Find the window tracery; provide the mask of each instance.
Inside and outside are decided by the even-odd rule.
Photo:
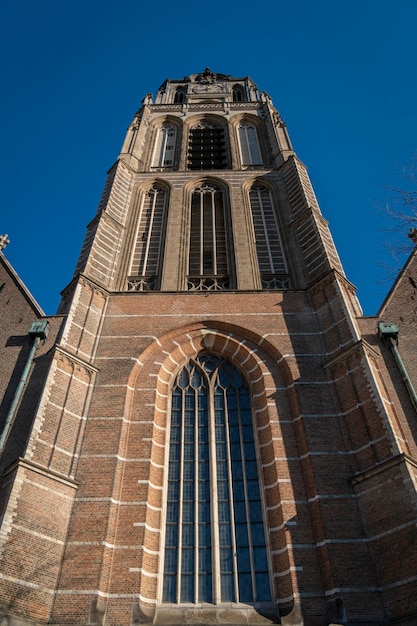
[[[220,188],[208,183],[204,183],[192,192],[191,203],[190,238],[188,273],[188,290],[223,290],[229,287],[230,277],[227,238],[225,215],[224,194]]]
[[[163,236],[167,198],[167,192],[160,186],[156,184],[144,194],[138,222],[138,228],[128,284],[128,291],[138,291],[157,290],[163,253]]]
[[[290,286],[287,272],[287,268],[283,252],[277,219],[271,193],[269,189],[263,185],[257,184],[252,187],[250,193],[250,200],[258,264],[261,278],[262,288],[266,289],[287,288]]]
[[[165,553],[162,601],[172,603],[271,602],[271,592],[253,424],[249,386],[241,372],[228,360],[212,354],[202,353],[183,368],[176,377],[172,393],[165,538]]]

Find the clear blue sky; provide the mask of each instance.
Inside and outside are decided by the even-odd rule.
[[[0,234],[8,233],[11,242],[4,252],[47,314],[56,312],[60,292],[71,279],[87,224],[94,216],[108,169],[116,159],[128,124],[145,94],[158,88],[165,78],[181,78],[209,66],[213,71],[238,76],[248,75],[269,94],[286,122],[297,154],[307,166],[324,216],[328,221],[348,277],[358,288],[358,295],[366,314],[375,314],[388,288],[387,270],[393,263],[384,245],[386,220],[379,208],[391,194],[384,187],[397,183],[394,175],[398,167],[408,163],[417,150],[417,68],[415,48],[417,4],[414,0],[313,1],[248,3],[213,0],[209,3],[185,0],[180,3],[100,0],[18,0],[3,3],[0,30],[1,85],[0,118],[2,145],[0,171],[2,180]]]

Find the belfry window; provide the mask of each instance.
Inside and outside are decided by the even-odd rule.
[[[277,219],[270,190],[264,186],[260,185],[254,185],[250,192],[250,199],[257,255],[262,287],[265,289],[284,288],[289,287],[289,281],[287,273],[287,268],[284,257]]]
[[[185,366],[178,374],[173,387],[171,417],[165,536],[165,552],[162,601],[167,603],[271,602],[271,591],[260,490],[249,386],[243,375],[230,361],[211,354],[202,354]]]
[[[162,244],[165,218],[167,194],[164,189],[155,184],[144,196],[139,217],[137,235],[128,283],[128,291],[144,291],[157,289],[158,285],[162,255]]]
[[[227,168],[226,150],[224,128],[206,122],[202,122],[190,130],[188,152],[188,167],[192,170],[208,170],[223,169]]]
[[[233,102],[241,102],[245,100],[244,95],[244,90],[242,86],[240,85],[234,85],[232,90],[232,94]]]
[[[219,290],[228,288],[230,279],[227,238],[223,191],[216,186],[206,183],[195,190],[192,195],[191,202],[191,215],[188,278],[188,290]]]
[[[175,149],[177,134],[177,130],[175,126],[165,124],[158,130],[158,134],[156,140],[153,161],[153,166],[156,167],[172,168],[174,164]]]
[[[174,104],[181,104],[185,102],[185,88],[183,87],[178,87],[175,92],[174,99]]]
[[[261,165],[262,161],[256,129],[255,127],[247,123],[241,123],[239,126],[239,135],[241,155],[243,165]]]

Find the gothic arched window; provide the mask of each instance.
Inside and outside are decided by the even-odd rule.
[[[203,121],[190,130],[188,152],[188,167],[192,170],[204,170],[225,169],[227,165],[225,137],[224,129],[220,126]]]
[[[270,190],[266,187],[261,185],[254,185],[250,192],[250,200],[256,247],[259,269],[261,277],[262,287],[266,289],[271,288],[283,288],[289,286],[286,263],[283,252],[277,219]]]
[[[191,205],[190,236],[188,274],[188,290],[219,290],[229,288],[230,275],[227,240],[227,228],[225,216],[224,195],[221,189],[217,186],[206,183],[192,192]]]
[[[155,148],[152,165],[155,167],[163,167],[172,168],[174,164],[175,149],[177,134],[177,129],[174,125],[164,124],[161,128],[159,128],[155,144]]]
[[[162,260],[162,244],[164,231],[167,196],[166,190],[155,184],[144,196],[139,217],[136,240],[128,284],[128,289],[134,291],[154,290],[158,288],[159,278]]]
[[[271,602],[271,591],[268,562],[249,387],[244,375],[229,361],[212,354],[200,354],[195,361],[190,361],[177,375],[172,392],[165,539],[165,552],[162,601],[167,603]]]
[[[176,90],[174,97],[174,104],[181,104],[185,102],[185,88],[183,87],[178,87]]]
[[[239,125],[239,136],[241,155],[243,165],[261,165],[262,161],[256,129],[253,125],[244,122]]]
[[[232,94],[233,102],[240,102],[244,101],[244,90],[242,86],[240,85],[234,85],[232,90]]]

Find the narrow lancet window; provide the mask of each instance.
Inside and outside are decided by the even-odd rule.
[[[262,285],[263,289],[285,288],[289,287],[289,282],[286,263],[284,257],[278,224],[272,197],[270,190],[266,187],[261,185],[255,185],[250,192],[250,199],[257,256]]]
[[[207,183],[196,189],[192,194],[188,277],[188,290],[220,290],[229,288],[230,276],[224,203],[224,196],[222,190],[216,186]]]
[[[128,283],[128,290],[135,291],[142,291],[158,289],[163,251],[163,240],[167,195],[164,189],[155,184],[144,196],[139,217],[136,241]]]
[[[152,164],[155,167],[168,168],[172,168],[174,164],[175,150],[177,134],[177,130],[175,126],[164,124],[158,131],[157,137],[155,145],[155,150]]]
[[[232,94],[233,102],[241,102],[245,100],[243,87],[240,85],[234,85],[233,87]]]
[[[262,161],[256,129],[255,127],[247,123],[241,123],[239,126],[239,135],[242,165],[261,165]]]
[[[228,360],[212,354],[202,354],[185,366],[178,374],[173,387],[172,398],[166,515],[163,596],[163,603],[236,603],[271,602],[271,592],[263,513],[260,490],[249,386],[241,372]]]
[[[181,104],[185,102],[185,87],[178,87],[175,92],[174,99],[174,104]]]

